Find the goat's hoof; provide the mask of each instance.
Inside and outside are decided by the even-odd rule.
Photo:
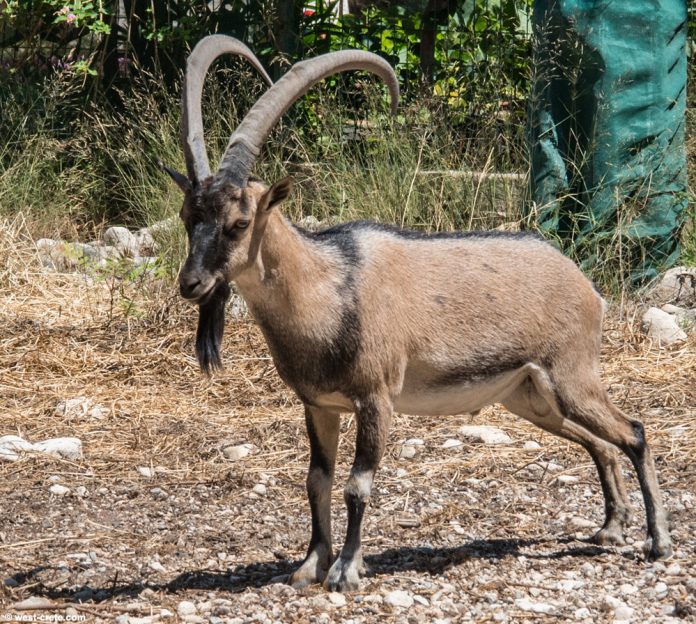
[[[672,547],[670,541],[668,540],[664,543],[660,543],[653,540],[647,539],[644,548],[646,560],[649,561],[654,561],[667,559],[671,557],[673,553]]]
[[[322,583],[327,576],[328,564],[330,561],[325,558],[321,558],[314,552],[309,554],[305,560],[299,568],[288,576],[287,583],[296,589],[300,589],[309,585]]]
[[[323,584],[324,588],[328,591],[333,592],[341,592],[354,591],[359,588],[360,580],[360,570],[364,568],[362,561],[350,560],[346,560],[339,558],[331,568]]]
[[[311,585],[321,583],[325,575],[320,578],[317,574],[304,574],[301,569],[300,569],[289,575],[286,583],[297,590]]]
[[[622,532],[619,528],[606,527],[599,530],[590,540],[592,543],[605,546],[611,545],[618,546],[626,545],[625,539]]]

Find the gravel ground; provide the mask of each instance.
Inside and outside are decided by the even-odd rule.
[[[225,373],[209,381],[199,376],[192,355],[194,311],[151,289],[140,316],[114,316],[113,284],[88,284],[78,276],[34,276],[4,300],[0,313],[0,435],[15,434],[32,441],[70,434],[83,440],[83,459],[69,460],[34,454],[0,467],[0,619],[32,621],[57,617],[138,624],[160,621],[220,624],[251,622],[671,622],[696,621],[696,517],[694,339],[677,351],[652,350],[635,331],[632,316],[611,316],[606,332],[604,375],[613,397],[628,412],[640,414],[646,424],[671,518],[675,555],[666,562],[648,564],[641,558],[645,519],[636,481],[624,464],[635,515],[625,548],[603,548],[585,541],[603,520],[601,491],[588,455],[515,419],[499,408],[488,408],[476,417],[435,418],[395,417],[390,445],[378,476],[364,529],[366,560],[370,570],[359,591],[342,595],[312,587],[297,592],[282,581],[302,560],[309,537],[310,518],[303,487],[308,454],[301,407],[276,376],[257,330],[249,320],[231,320],[225,342]],[[355,423],[347,416],[343,421],[333,512],[336,544],[346,531],[341,489],[350,465]],[[510,436],[510,444],[483,444],[457,435],[461,425],[494,424]],[[102,410],[56,414],[58,402],[83,395]],[[224,449],[247,443],[248,455],[232,461]],[[405,440],[416,452],[402,453]]]

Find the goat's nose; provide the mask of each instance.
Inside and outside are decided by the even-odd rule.
[[[199,278],[195,275],[191,276],[181,275],[179,280],[180,284],[180,292],[182,296],[187,299],[193,298],[195,292],[197,288],[201,282]]]

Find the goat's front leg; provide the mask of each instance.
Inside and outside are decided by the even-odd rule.
[[[308,435],[310,442],[310,463],[307,479],[307,490],[312,516],[312,533],[307,555],[301,566],[289,578],[289,583],[297,589],[310,584],[323,582],[333,558],[331,540],[331,494],[338,441],[340,419],[339,414],[310,406],[305,406],[305,416]]]
[[[384,451],[392,413],[392,404],[387,398],[377,396],[361,401],[356,401],[356,418],[357,428],[355,457],[344,493],[348,516],[346,540],[338,558],[329,571],[324,584],[329,591],[348,591],[357,589],[359,585],[360,573],[364,571],[361,547],[361,528],[364,512],[370,496],[374,476]]]

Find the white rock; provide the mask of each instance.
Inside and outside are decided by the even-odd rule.
[[[61,417],[82,417],[87,414],[93,403],[89,398],[83,396],[79,396],[69,399],[67,399],[56,404],[54,408],[54,415]]]
[[[403,468],[397,468],[396,473],[396,477],[399,478],[404,478],[408,476],[408,471]]]
[[[155,560],[151,560],[149,563],[149,567],[154,571],[159,572],[166,572],[165,568],[159,561]]]
[[[533,450],[540,449],[541,445],[535,441],[526,441],[522,447],[526,450]]]
[[[413,597],[414,601],[424,606],[429,606],[430,603],[429,603],[428,599],[422,596],[418,595],[414,595]]]
[[[413,605],[414,601],[411,595],[407,592],[403,590],[395,590],[390,592],[384,596],[384,603],[394,607],[410,608]]]
[[[574,615],[575,619],[584,619],[589,618],[591,614],[590,610],[586,607],[583,607],[579,608],[574,611]]]
[[[579,481],[579,477],[572,475],[561,475],[557,477],[558,482],[565,484],[578,482]]]
[[[8,435],[6,436],[0,437],[0,461],[17,461],[21,453],[33,451],[35,446],[31,443],[18,436],[12,435]]]
[[[103,236],[104,242],[108,245],[114,246],[123,256],[134,257],[138,256],[139,246],[137,238],[125,227],[110,227],[105,231]]]
[[[654,589],[655,594],[659,595],[667,593],[668,589],[668,587],[665,582],[660,581],[655,584]]]
[[[580,567],[580,571],[582,572],[584,576],[594,576],[595,574],[595,569],[592,563],[588,562],[584,562]]]
[[[169,618],[174,616],[173,612],[168,609],[164,608],[161,608],[159,612],[160,617],[165,618]]]
[[[635,593],[638,592],[638,588],[636,586],[629,583],[623,583],[619,588],[621,595],[630,595]]]
[[[595,527],[595,522],[581,517],[575,516],[570,519],[570,523],[573,527],[581,529],[591,528]]]
[[[54,495],[62,497],[69,493],[70,489],[60,484],[54,484],[49,487],[49,492]]]
[[[94,405],[88,412],[88,417],[97,420],[103,419],[110,413],[109,409],[100,405]]]
[[[50,599],[42,597],[34,596],[33,597],[27,598],[19,602],[12,604],[11,607],[19,611],[26,610],[36,609],[40,609],[53,606],[53,603]]]
[[[266,485],[262,483],[258,483],[253,487],[252,491],[257,494],[261,496],[265,495],[267,491]]]
[[[670,564],[667,568],[665,572],[668,575],[680,575],[682,570],[680,564],[676,562]]]
[[[222,452],[225,457],[226,458],[232,461],[237,461],[249,455],[253,449],[254,445],[248,443],[234,446],[229,446],[222,449]]]
[[[400,449],[398,457],[401,459],[411,459],[415,457],[417,452],[416,447],[409,445],[402,445],[401,449]]]
[[[613,611],[620,607],[626,605],[623,601],[611,595],[608,594],[603,597],[602,601],[602,605],[605,610],[609,610]]]
[[[519,598],[515,600],[515,606],[525,611],[530,611],[536,613],[550,614],[555,612],[555,606],[547,603],[532,601],[525,597],[523,598]]]
[[[684,308],[670,304],[666,304],[661,306],[661,310],[669,314],[677,316],[687,311]]]
[[[158,246],[155,241],[149,228],[141,228],[134,236],[138,249],[139,255],[144,256],[153,255],[158,252]]]
[[[156,614],[155,615],[139,617],[132,616],[128,616],[127,624],[154,624],[160,620],[160,616]]]
[[[45,238],[43,238],[36,241],[35,242],[36,249],[40,252],[44,252],[52,250],[58,243],[56,240]]]
[[[84,486],[79,486],[75,489],[75,493],[78,497],[83,498],[88,497],[89,494],[87,488]]]
[[[623,604],[614,609],[614,621],[616,622],[631,621],[634,611],[634,609],[625,604]]]
[[[659,346],[667,346],[685,341],[687,337],[686,333],[681,329],[675,317],[655,307],[651,307],[645,313],[642,318],[642,327],[648,336]]]
[[[487,444],[509,444],[513,441],[505,432],[498,428],[491,426],[485,426],[467,425],[459,428],[459,433],[465,437],[475,439]]]
[[[189,601],[180,601],[177,606],[177,614],[181,617],[194,614],[198,611],[195,604]]]
[[[82,443],[80,439],[73,437],[64,437],[60,438],[54,438],[35,443],[34,448],[36,451],[45,453],[56,457],[60,457],[68,459],[80,459],[82,455]]]
[[[347,603],[346,597],[342,594],[337,592],[330,592],[327,596],[328,600],[335,606],[341,608],[339,607],[344,607]]]
[[[455,439],[448,439],[442,444],[442,448],[453,448],[458,447],[463,445],[462,441]]]
[[[651,289],[651,299],[662,304],[666,303],[689,306],[696,305],[696,269],[683,266],[679,266],[668,270],[659,280],[657,284]]]
[[[140,475],[146,478],[151,478],[155,476],[156,472],[156,470],[150,467],[142,466],[138,467],[137,466],[137,470]]]
[[[402,444],[406,445],[415,446],[422,446],[425,444],[424,440],[423,440],[419,438],[412,438],[407,440]]]

